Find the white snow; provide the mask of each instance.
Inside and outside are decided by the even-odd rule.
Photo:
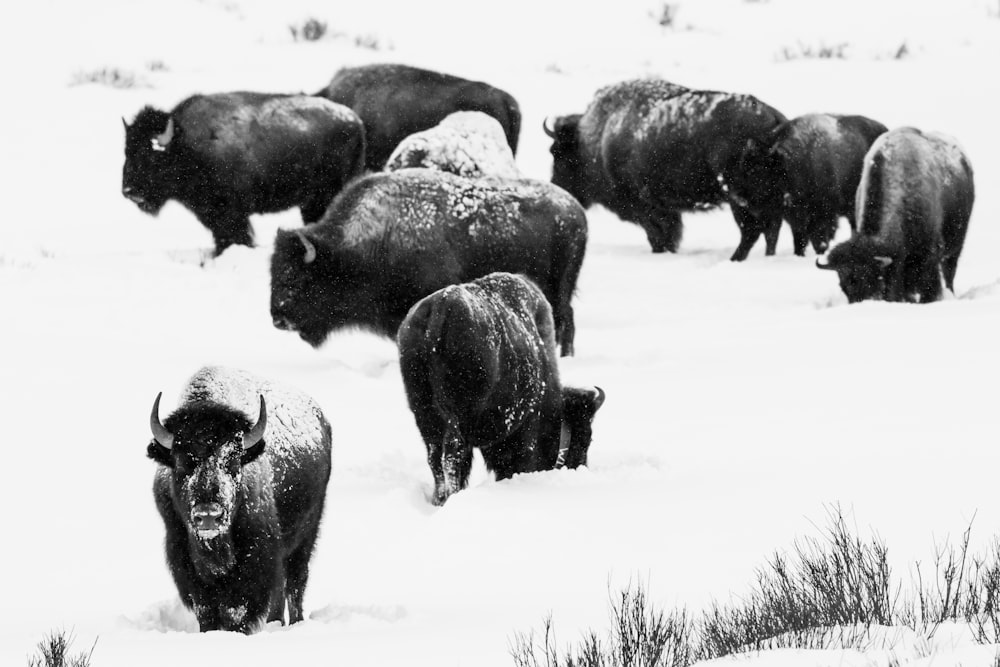
[[[52,628],[71,629],[98,667],[223,663],[245,665],[511,665],[507,643],[552,611],[562,642],[607,625],[608,590],[641,578],[655,603],[699,608],[748,590],[756,567],[799,536],[817,534],[828,503],[839,502],[863,534],[878,530],[903,581],[915,560],[930,561],[936,540],[957,535],[975,515],[973,547],[980,550],[1000,529],[997,495],[1000,310],[1000,126],[997,121],[1000,20],[993,0],[677,0],[673,28],[661,28],[659,0],[590,3],[516,0],[500,3],[380,0],[334,5],[318,0],[176,0],[172,3],[54,0],[8,3],[2,11],[4,220],[0,226],[0,394],[5,478],[0,487],[4,605],[0,615],[0,665],[17,665]],[[496,484],[476,461],[470,486],[437,509],[428,502],[432,481],[424,448],[406,403],[393,342],[360,332],[338,333],[317,351],[270,323],[268,266],[275,230],[301,225],[297,211],[254,217],[258,249],[236,247],[202,266],[212,238],[187,210],[170,202],[157,219],[145,215],[119,194],[125,120],[147,104],[167,109],[192,93],[240,90],[315,92],[342,66],[376,61],[410,63],[493,83],[517,97],[524,117],[516,165],[527,178],[548,179],[551,164],[542,119],[582,111],[599,86],[654,73],[687,86],[751,93],[792,117],[808,112],[863,113],[894,127],[909,125],[953,135],[963,144],[975,168],[978,196],[956,281],[957,299],[931,305],[846,304],[833,275],[794,255],[785,229],[775,258],[764,258],[762,241],[743,265],[728,262],[739,235],[727,209],[685,216],[685,238],[678,256],[651,255],[642,231],[597,207],[589,211],[590,240],[576,299],[576,356],[560,364],[564,383],[602,386],[608,398],[596,419],[589,468],[522,476]],[[158,391],[175,397],[188,377],[204,364],[234,366],[303,390],[319,403],[332,424],[334,470],[301,624],[254,635],[198,634],[193,615],[182,609],[163,560],[163,528],[150,492],[156,464],[145,458],[150,404]],[[925,652],[905,643],[886,651],[771,651],[746,660],[757,665],[993,665],[997,650],[955,632]],[[295,43],[287,27],[311,16],[330,22],[329,39]],[[81,81],[105,67],[138,84],[122,88]],[[788,58],[784,55],[844,43],[844,59]],[[357,48],[352,37],[370,35],[393,50]]]

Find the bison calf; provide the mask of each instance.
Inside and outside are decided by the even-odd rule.
[[[750,141],[730,184],[730,195],[758,217],[783,217],[791,227],[795,255],[804,255],[807,244],[811,243],[817,254],[825,253],[836,232],[840,215],[846,217],[852,230],[856,229],[854,198],[861,177],[865,154],[877,138],[888,130],[881,123],[865,117],[822,114],[808,114],[789,121],[776,128],[764,142]]]
[[[850,303],[874,298],[889,301],[929,302],[939,300],[945,287],[952,291],[958,261],[962,250],[975,197],[972,167],[962,149],[950,138],[906,127],[886,133],[874,143],[865,158],[863,174],[856,196],[858,231],[853,237],[831,250],[826,261],[817,260],[817,267],[837,271],[841,288]]]
[[[364,126],[350,108],[310,96],[239,92],[210,95],[195,95],[181,102],[169,113],[149,107],[142,108],[130,126],[125,120],[125,157],[121,193],[145,212],[154,215],[172,198],[190,210],[213,235],[217,256],[232,244],[254,245],[249,214],[275,212],[299,206],[304,223],[314,222],[321,217],[331,199],[354,177],[364,171]]]
[[[166,529],[166,559],[183,604],[194,611],[201,631],[229,630],[253,633],[269,621],[283,621],[286,603],[291,624],[303,619],[303,600],[312,550],[318,533],[331,466],[331,428],[319,407],[307,396],[234,369],[209,367],[199,370],[184,388],[178,408],[161,424],[158,413],[160,396],[155,399],[149,421],[154,438],[148,447],[148,456],[159,464],[153,486],[155,502]]]
[[[398,334],[400,365],[408,401],[426,445],[435,488],[432,500],[437,505],[467,485],[474,447],[479,447],[488,468],[501,480],[519,473],[585,465],[591,440],[591,421],[605,398],[601,389],[570,389],[560,385],[551,308],[541,290],[526,278],[508,273],[493,273],[468,283],[446,287],[422,299],[411,309]]]

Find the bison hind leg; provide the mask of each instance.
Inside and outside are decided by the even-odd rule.
[[[289,625],[304,620],[304,594],[309,574],[309,565],[317,538],[322,506],[312,520],[303,530],[303,538],[298,547],[291,552],[285,560],[285,578],[284,597],[282,607],[287,600],[289,620]]]
[[[428,460],[435,478],[435,488],[431,503],[441,505],[454,493],[466,488],[471,471],[472,457],[472,447],[466,442],[454,420],[450,420],[439,443],[428,443]]]

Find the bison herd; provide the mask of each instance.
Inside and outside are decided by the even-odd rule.
[[[602,88],[583,112],[546,121],[553,161],[551,184],[522,177],[514,162],[522,119],[514,97],[488,84],[402,65],[343,68],[316,96],[239,92],[192,96],[167,112],[147,107],[126,123],[122,195],[153,215],[171,198],[188,208],[213,235],[216,256],[233,244],[254,245],[249,215],[299,207],[305,228],[278,231],[270,266],[272,323],[317,347],[335,330],[354,325],[397,340],[405,394],[423,440],[434,482],[431,503],[440,504],[467,485],[474,447],[497,477],[586,464],[593,418],[606,397],[599,387],[567,387],[560,382],[557,358],[574,352],[573,296],[588,242],[586,208],[596,203],[643,228],[653,252],[677,252],[682,236],[681,213],[728,204],[741,235],[731,260],[742,262],[763,234],[768,256],[774,253],[783,220],[790,225],[796,255],[813,246],[821,269],[836,271],[849,302],[871,299],[924,303],[940,299],[952,286],[975,196],[970,162],[954,140],[906,127],[893,130],[862,116],[811,114],[791,119],[752,95],[693,89],[656,79],[626,81]],[[152,407],[148,456],[158,464],[153,495],[166,530],[166,559],[182,602],[196,614],[200,628],[253,632],[270,621],[301,621],[302,602],[331,468],[331,428],[320,407],[308,396],[237,369],[205,367],[190,379],[174,412],[161,422],[158,395]],[[840,217],[847,217],[853,236],[828,251]]]

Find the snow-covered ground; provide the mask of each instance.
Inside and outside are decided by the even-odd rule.
[[[164,1],[10,2],[0,11],[6,97],[0,113],[5,212],[0,228],[0,413],[3,435],[1,665],[17,665],[50,628],[72,628],[82,649],[97,639],[93,667],[224,664],[257,665],[510,665],[508,641],[552,612],[563,640],[606,625],[608,589],[641,578],[657,605],[700,607],[746,590],[766,556],[824,523],[828,503],[839,503],[863,535],[877,529],[902,580],[914,560],[930,561],[936,541],[961,532],[975,514],[973,548],[1000,533],[997,493],[1000,344],[1000,126],[997,121],[1000,22],[996,0],[677,0],[671,28],[658,25],[664,3],[645,0],[596,3],[514,0],[502,3],[378,0],[350,4],[313,0],[182,0]],[[318,351],[270,325],[267,266],[275,229],[300,225],[297,211],[254,218],[259,248],[236,247],[201,267],[211,235],[177,203],[150,219],[120,195],[124,118],[150,103],[167,109],[190,93],[238,90],[317,91],[340,65],[400,61],[489,81],[518,97],[525,117],[517,164],[526,175],[546,179],[551,168],[543,117],[582,110],[599,85],[652,72],[691,86],[751,92],[791,116],[813,111],[865,113],[885,123],[947,132],[964,144],[975,168],[978,196],[956,282],[958,299],[931,305],[846,304],[832,275],[793,255],[787,229],[775,258],[764,258],[762,242],[743,265],[727,261],[739,237],[727,210],[687,216],[682,253],[652,256],[641,230],[596,207],[590,211],[591,238],[577,297],[577,356],[561,364],[566,381],[602,385],[608,398],[597,418],[589,468],[530,475],[496,484],[477,463],[471,486],[437,509],[426,500],[432,485],[423,445],[406,405],[393,342],[358,332],[335,335]],[[254,635],[197,634],[193,617],[181,608],[162,555],[163,529],[150,495],[154,464],[145,457],[151,401],[162,390],[166,415],[186,378],[202,364],[230,364],[300,387],[321,403],[333,426],[335,467],[306,601],[307,622]],[[992,665],[997,648],[942,639],[933,651],[772,652],[753,659],[762,665]],[[333,35],[318,42],[293,42],[288,26],[311,17],[326,20]],[[80,82],[104,67],[135,78],[128,89]],[[843,49],[843,59],[796,58],[822,47]]]

